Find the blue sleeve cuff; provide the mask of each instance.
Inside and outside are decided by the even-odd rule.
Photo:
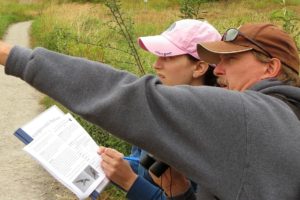
[[[140,176],[138,176],[136,180],[132,186],[127,193],[126,197],[131,200],[141,200],[139,199],[148,200],[165,200],[166,198],[166,197],[163,191],[158,187],[154,185],[142,177]]]

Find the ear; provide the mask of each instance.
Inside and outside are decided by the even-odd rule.
[[[204,75],[208,69],[209,66],[208,63],[207,63],[203,61],[197,61],[197,62],[194,69],[193,74],[193,78],[198,78]]]
[[[262,79],[271,78],[275,77],[279,75],[281,70],[281,61],[277,58],[272,58],[267,64],[266,66],[264,76],[263,74]]]

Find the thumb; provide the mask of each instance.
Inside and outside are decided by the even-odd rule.
[[[97,151],[98,154],[100,155],[104,153],[106,149],[106,147],[102,146],[101,145]]]

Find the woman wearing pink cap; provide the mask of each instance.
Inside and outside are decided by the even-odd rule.
[[[212,67],[200,59],[197,53],[197,43],[202,42],[207,42],[220,40],[221,36],[213,26],[206,22],[190,19],[184,19],[174,23],[165,31],[161,35],[142,37],[138,38],[138,43],[144,50],[148,51],[157,56],[157,59],[153,66],[156,72],[159,81],[163,84],[171,86],[178,85],[191,85],[195,86],[208,85],[215,85],[215,79]],[[127,191],[127,198],[133,200],[147,200],[166,199],[175,196],[179,196],[183,193],[187,194],[195,190],[195,187],[191,187],[191,182],[181,174],[175,170],[171,168],[164,174],[162,179],[155,178],[153,174],[149,174],[148,170],[140,165],[139,160],[148,153],[137,147],[133,147],[129,162],[123,159],[123,154],[111,148],[100,147],[99,152],[103,160],[101,164],[104,171],[108,178],[126,191]],[[205,192],[203,193],[203,198],[208,199],[215,199]]]

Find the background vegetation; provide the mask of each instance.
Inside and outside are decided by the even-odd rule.
[[[0,0],[0,36],[10,22],[35,18],[32,28],[32,42],[34,46],[42,46],[52,50],[71,55],[83,57],[94,60],[107,63],[119,69],[130,71],[138,76],[143,75],[138,68],[127,41],[122,34],[112,14],[105,4],[109,0],[55,0],[49,1],[43,0],[36,0],[34,4],[17,4],[17,0]],[[139,36],[153,35],[159,34],[175,21],[181,18],[194,18],[206,20],[213,24],[222,34],[228,27],[236,27],[248,22],[270,22],[281,26],[295,38],[299,49],[300,45],[300,23],[299,19],[300,7],[300,0],[263,0],[259,1],[251,0],[209,0],[150,0],[146,3],[142,0],[122,0],[117,1],[126,26],[134,40]],[[99,144],[116,148],[126,154],[129,153],[129,145],[119,140],[103,130],[76,116],[79,121]],[[155,59],[155,57],[137,47],[137,53],[141,59],[141,63],[146,73],[153,73],[151,66]],[[124,199],[124,194],[115,188],[109,188],[102,195],[101,199]],[[46,97],[43,102],[47,107],[57,103]]]
[[[5,31],[10,24],[13,23],[21,21],[33,19],[39,9],[40,4],[36,3],[35,4],[21,3],[17,0],[0,0],[0,37],[2,37],[5,32]]]

